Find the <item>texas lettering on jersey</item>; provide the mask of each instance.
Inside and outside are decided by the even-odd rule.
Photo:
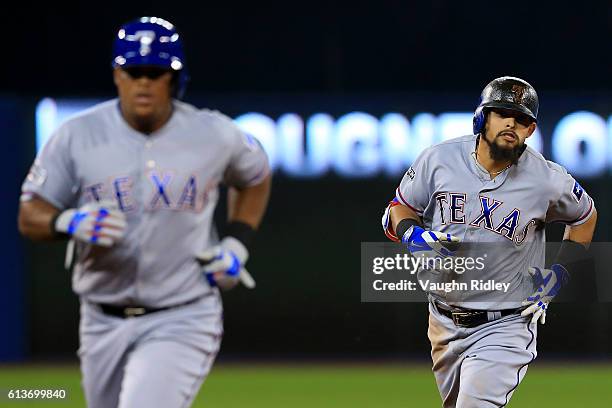
[[[167,210],[201,212],[209,201],[210,193],[218,187],[219,180],[210,179],[202,188],[198,190],[198,180],[197,175],[178,175],[173,171],[152,171],[147,174],[150,191],[144,195],[143,203],[137,203],[134,193],[134,179],[129,176],[119,176],[113,177],[107,182],[94,183],[84,187],[83,191],[88,201],[98,201],[111,198],[116,200],[118,207],[124,212],[130,212],[142,209],[149,211],[162,209]]]
[[[487,252],[486,268],[478,273],[478,279],[492,279],[498,282],[513,282],[505,294],[483,292],[466,294],[463,298],[453,300],[453,305],[467,308],[488,309],[521,307],[521,301],[532,293],[532,280],[527,271],[530,266],[545,267],[546,237],[544,226],[548,223],[558,222],[573,226],[586,222],[594,210],[593,200],[574,178],[561,166],[544,158],[541,154],[527,146],[517,163],[493,177],[480,165],[474,154],[478,135],[468,135],[448,140],[425,149],[415,160],[400,182],[393,201],[387,206],[381,221],[386,236],[395,241],[399,240],[390,221],[391,208],[397,205],[403,205],[411,209],[422,221],[424,228],[454,235],[463,243],[462,256],[480,257],[484,246],[468,244],[487,243],[487,247],[496,249]],[[470,276],[454,274],[452,279],[469,281]],[[447,300],[444,292],[435,291],[428,294]]]
[[[466,219],[465,210],[467,193],[449,192],[440,192],[435,195],[436,205],[440,215],[441,225],[458,224],[469,224],[469,226],[483,228],[494,233],[502,236],[519,245],[524,241],[528,233],[529,228],[537,224],[537,220],[533,219],[517,234],[521,213],[520,209],[514,207],[511,211],[507,212],[502,208],[503,202],[491,197],[484,195],[479,195],[480,212],[478,216],[469,221]],[[496,211],[497,211],[505,216],[493,218]]]
[[[196,254],[218,242],[214,219],[214,211],[219,195],[218,185],[222,183],[229,187],[244,188],[259,184],[269,172],[268,156],[255,139],[244,134],[230,119],[217,112],[201,110],[179,101],[174,101],[172,119],[154,135],[139,134],[126,123],[118,106],[116,99],[100,104],[69,119],[56,130],[37,156],[36,163],[22,187],[22,200],[37,196],[60,209],[77,208],[89,201],[112,199],[127,216],[127,226],[124,238],[106,252],[77,243],[77,256],[73,272],[73,290],[91,302],[115,304],[145,304],[156,307],[181,303],[215,292],[202,276],[201,267],[195,258]]]

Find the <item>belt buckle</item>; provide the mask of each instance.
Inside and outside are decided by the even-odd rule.
[[[453,323],[458,327],[467,328],[471,327],[466,323],[462,323],[460,320],[461,318],[469,316],[472,313],[468,312],[451,312]]]
[[[124,313],[125,317],[135,317],[140,316],[145,314],[146,312],[145,308],[141,307],[127,307],[124,309]]]

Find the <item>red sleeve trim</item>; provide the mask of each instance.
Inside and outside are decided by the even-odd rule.
[[[387,227],[384,232],[387,238],[395,242],[399,242],[400,240],[397,236],[393,228],[391,221],[390,222],[390,219]],[[393,200],[389,202],[388,207],[389,210],[395,206],[400,205],[402,204],[395,198]]]
[[[592,214],[593,206],[593,201],[589,196],[590,201],[590,205],[588,210],[581,217],[574,220],[567,221],[567,220],[558,219],[547,221],[547,223],[561,223],[566,224],[571,226],[584,220]]]
[[[398,187],[396,190],[396,195],[401,199],[402,203],[420,215],[423,214],[423,211],[417,209],[413,206],[411,205],[405,200],[400,191]]]

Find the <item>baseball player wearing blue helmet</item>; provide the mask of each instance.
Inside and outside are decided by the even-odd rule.
[[[112,66],[118,97],[90,108],[63,123],[40,151],[22,187],[18,226],[22,234],[34,240],[66,239],[74,250],[73,291],[79,296],[81,307],[79,355],[86,401],[90,408],[131,407],[183,408],[190,406],[211,368],[220,347],[223,330],[221,292],[240,284],[253,289],[255,282],[244,267],[249,257],[249,248],[267,206],[271,180],[267,156],[256,139],[240,130],[229,118],[216,111],[200,110],[177,99],[183,94],[188,78],[181,38],[171,23],[158,17],[144,17],[120,27],[115,38]],[[220,239],[212,222],[221,183],[228,186],[228,225]]]

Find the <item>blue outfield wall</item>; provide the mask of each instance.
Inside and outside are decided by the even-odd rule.
[[[358,95],[339,98],[332,95],[275,95],[211,96],[194,101],[196,106],[217,109],[233,118],[238,126],[259,140],[268,155],[272,168],[291,178],[321,178],[333,173],[343,178],[372,178],[384,175],[391,179],[397,179],[425,147],[456,137],[472,133],[473,99],[468,96],[412,95],[374,95],[368,98]],[[611,101],[607,96],[597,95],[593,96],[543,93],[537,130],[526,142],[550,159],[564,166],[575,177],[582,179],[596,178],[612,173],[612,128]],[[36,130],[37,148],[41,148],[62,121],[104,100],[41,98],[36,109]]]
[[[34,143],[31,139],[34,128],[32,123],[34,111],[32,103],[14,98],[0,98],[0,121],[4,149],[0,166],[1,173],[7,176],[3,181],[5,186],[1,189],[0,216],[0,258],[2,262],[0,269],[2,277],[0,287],[0,361],[17,361],[23,359],[27,352],[27,326],[26,315],[27,278],[24,272],[23,241],[18,232],[16,219],[21,182],[27,171],[28,161],[32,159]]]

